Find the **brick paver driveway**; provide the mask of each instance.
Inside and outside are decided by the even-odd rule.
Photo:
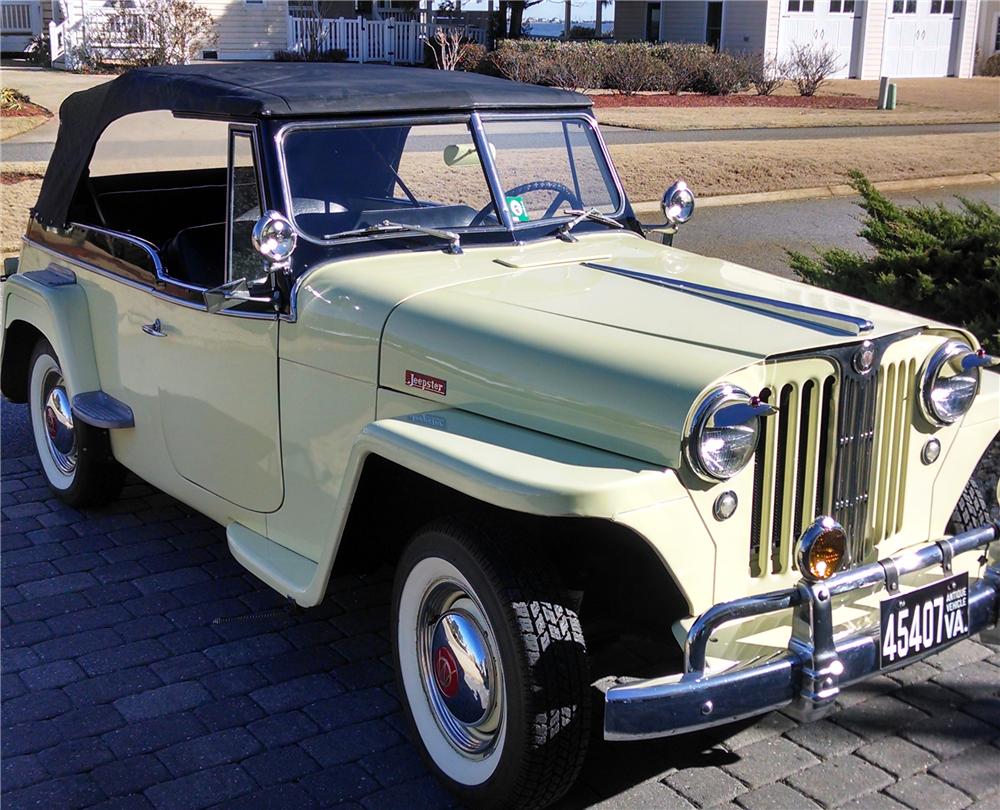
[[[427,774],[405,737],[392,681],[387,636],[389,576],[334,578],[327,602],[319,609],[293,612],[230,558],[222,529],[170,498],[136,481],[111,508],[77,513],[50,497],[32,455],[2,459],[2,802],[4,810],[103,806],[165,810],[209,807],[302,808],[317,806],[445,807],[450,799]],[[688,808],[727,805],[748,810],[846,805],[867,808],[1000,808],[1000,652],[968,640],[924,663],[847,692],[833,717],[805,727],[775,713],[741,729],[614,747],[595,741],[581,781],[565,806]],[[4,451],[24,452],[23,428],[5,431]]]

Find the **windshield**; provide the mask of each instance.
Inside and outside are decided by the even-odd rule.
[[[484,122],[486,136],[494,151],[495,162],[508,207],[515,224],[562,216],[567,209],[579,210],[592,209],[604,214],[614,214],[619,211],[622,201],[594,131],[587,120],[576,118],[553,120],[510,120],[498,119]]]
[[[454,231],[495,230],[503,226],[487,180],[486,168],[468,123],[364,126],[293,126],[286,131],[282,140],[290,211],[296,227],[307,236],[323,241],[408,232],[406,227]],[[566,218],[565,210],[596,209],[601,213],[616,214],[623,203],[590,123],[578,118],[536,120],[497,118],[485,123],[490,160],[497,171],[513,226],[550,218]]]

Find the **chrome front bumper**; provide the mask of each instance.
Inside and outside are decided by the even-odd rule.
[[[687,635],[683,676],[634,682],[612,686],[605,693],[604,737],[609,740],[633,740],[673,735],[720,725],[786,706],[800,719],[818,719],[831,710],[841,688],[879,673],[879,629],[834,640],[831,597],[866,587],[885,587],[889,594],[897,589],[900,576],[939,566],[950,574],[954,556],[984,548],[1000,537],[1000,521],[919,547],[920,548],[846,571],[818,584],[800,583],[797,587],[715,605],[698,618]],[[788,609],[795,610],[788,650],[765,661],[739,666],[714,675],[706,674],[706,649],[710,636],[723,623]],[[969,584],[969,635],[997,625],[1000,604],[1000,562],[987,566],[982,577]],[[917,655],[900,664],[904,666],[925,656]]]

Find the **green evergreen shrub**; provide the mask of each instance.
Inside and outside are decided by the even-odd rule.
[[[960,209],[954,212],[941,205],[898,206],[876,190],[861,172],[851,172],[851,183],[861,196],[860,206],[865,212],[859,236],[866,240],[874,252],[870,255],[837,248],[820,252],[818,258],[788,250],[791,269],[808,283],[965,328],[976,336],[990,353],[1000,352],[1000,214],[986,203],[960,198]]]

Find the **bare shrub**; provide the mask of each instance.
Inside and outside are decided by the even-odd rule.
[[[463,52],[455,69],[470,72],[477,72],[487,59],[488,55],[487,50],[485,46],[476,42],[470,42],[467,47]]]
[[[467,38],[462,30],[457,28],[438,28],[433,35],[425,38],[425,44],[430,51],[437,69],[452,71],[456,70],[462,62],[464,55],[475,42]]]
[[[795,46],[789,60],[788,71],[789,78],[795,83],[801,96],[813,96],[819,88],[829,77],[840,69],[841,65],[835,52],[830,48],[827,43],[819,50],[808,46]]]
[[[559,43],[552,53],[548,68],[547,83],[566,90],[577,91],[597,88],[602,82],[602,54],[608,49],[599,43],[587,42]]]
[[[769,96],[783,84],[788,72],[788,67],[775,57],[767,57],[762,53],[757,53],[746,57],[746,68],[749,82],[755,88],[757,96]]]
[[[725,52],[714,53],[706,63],[703,70],[701,91],[710,95],[725,96],[744,90],[750,84],[746,61],[741,57]]]
[[[490,60],[497,71],[503,76],[513,81],[535,84],[545,83],[550,70],[551,53],[554,49],[554,42],[535,42],[528,40],[514,40],[506,39],[498,42],[496,48],[490,56]]]
[[[982,65],[981,74],[984,76],[993,77],[1000,76],[1000,53],[996,53],[985,59]]]
[[[660,68],[652,89],[660,90],[675,95],[684,90],[692,89],[704,72],[706,64],[715,56],[714,50],[708,44],[664,43],[652,46],[651,53],[659,63]]]
[[[652,48],[642,43],[619,43],[606,48],[603,61],[603,70],[606,86],[622,95],[631,96],[654,85],[661,71],[661,66],[652,54]]]
[[[217,38],[214,28],[214,20],[209,12],[190,0],[116,0],[88,28],[88,43],[75,54],[85,66],[98,69],[113,64],[128,66],[185,64],[196,58],[202,48],[215,42]]]

